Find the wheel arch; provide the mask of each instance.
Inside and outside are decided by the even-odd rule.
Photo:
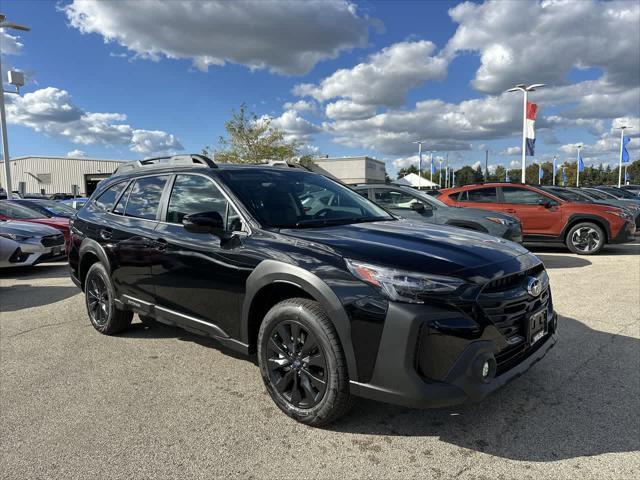
[[[266,312],[265,305],[272,305],[286,298],[294,298],[299,296],[317,301],[323,308],[329,317],[337,333],[346,357],[350,380],[357,380],[357,368],[351,338],[351,328],[349,319],[340,300],[330,287],[319,277],[303,268],[273,260],[265,260],[256,267],[246,281],[246,292],[242,307],[242,314],[240,334],[240,341],[250,346],[248,351],[255,351],[257,334],[262,318],[259,316]],[[263,303],[270,298],[271,302]],[[291,295],[282,295],[287,292]]]
[[[600,216],[587,214],[575,214],[570,216],[561,234],[561,238],[563,242],[566,242],[569,231],[578,223],[587,222],[593,223],[599,226],[605,234],[605,243],[608,243],[611,237],[610,225],[608,221]]]
[[[84,285],[87,272],[94,263],[99,262],[103,263],[108,272],[111,272],[111,266],[107,255],[102,246],[94,240],[85,238],[82,243],[79,250],[78,275],[82,290],[84,291]]]
[[[478,223],[472,221],[462,220],[457,220],[454,219],[447,221],[446,225],[454,227],[463,228],[484,233],[489,233],[488,229]]]

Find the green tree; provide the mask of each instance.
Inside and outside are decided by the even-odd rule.
[[[473,177],[474,183],[480,183],[484,181],[484,176],[483,171],[480,165],[478,165],[474,172],[474,176]]]
[[[411,173],[418,174],[418,168],[414,165],[410,165],[409,167],[405,167],[400,169],[397,173],[397,177],[398,179],[403,177]]]
[[[476,172],[472,167],[467,165],[456,171],[455,172],[455,182],[456,186],[471,184],[476,182],[475,178]]]
[[[232,110],[230,119],[224,124],[228,136],[219,138],[219,147],[214,150],[207,146],[203,149],[203,153],[209,155],[214,152],[216,160],[223,162],[238,163],[260,163],[266,160],[290,160],[298,154],[299,145],[294,142],[287,142],[284,137],[284,132],[271,124],[272,120],[267,117],[258,117],[254,112],[248,112],[246,104],[242,103],[238,111]]]

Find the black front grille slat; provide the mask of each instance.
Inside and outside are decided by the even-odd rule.
[[[64,237],[61,233],[57,235],[52,235],[44,236],[41,241],[41,244],[45,247],[49,247],[63,245],[64,243]]]
[[[550,292],[548,285],[538,297],[533,297],[527,293],[527,277],[537,277],[545,270],[541,263],[534,268],[515,274],[493,280],[485,285],[477,300],[481,310],[507,340],[509,345],[496,355],[497,369],[497,374],[504,372],[519,362],[518,358],[528,354],[530,347],[527,342],[528,330],[527,318],[534,313],[549,307],[550,299]]]

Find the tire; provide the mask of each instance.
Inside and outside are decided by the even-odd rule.
[[[570,251],[579,255],[594,255],[601,251],[606,243],[606,236],[602,228],[595,223],[587,222],[580,222],[569,229],[565,240],[566,244]]]
[[[85,280],[85,300],[90,321],[94,328],[101,333],[107,335],[112,335],[121,332],[129,327],[131,323],[133,315],[132,311],[124,311],[116,308],[115,299],[115,293],[109,276],[106,269],[102,263],[97,262],[90,267]]]
[[[344,353],[336,332],[328,316],[317,302],[301,298],[291,298],[283,301],[272,307],[266,315],[260,327],[258,338],[258,360],[262,377],[268,392],[275,403],[285,414],[302,423],[312,426],[322,426],[334,421],[349,411],[354,401],[354,397],[350,395],[348,373]]]

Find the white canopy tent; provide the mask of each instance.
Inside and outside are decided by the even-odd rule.
[[[439,188],[439,184],[431,181],[414,173],[411,173],[401,178],[400,178],[393,182],[394,184],[410,186],[416,188]]]

